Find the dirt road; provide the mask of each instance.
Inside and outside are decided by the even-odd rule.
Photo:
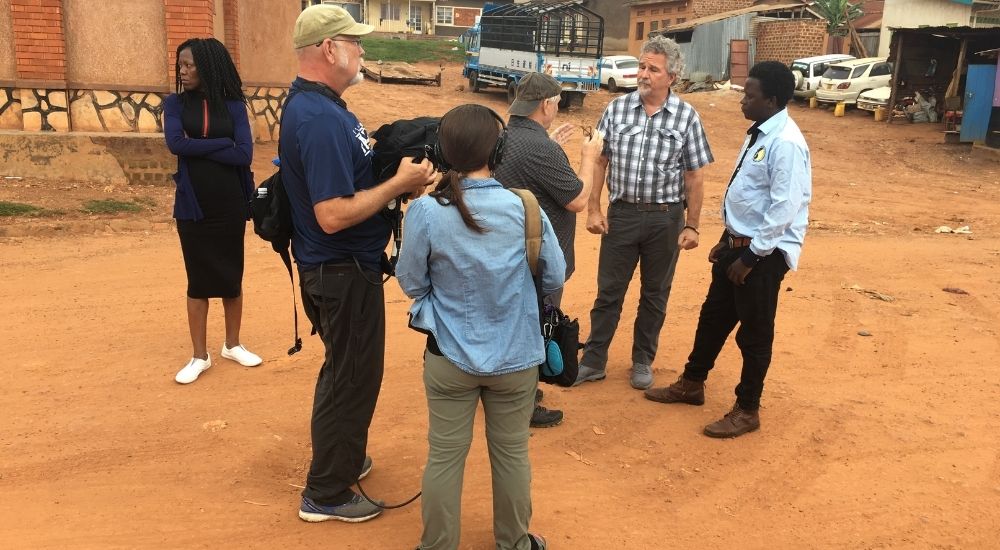
[[[740,363],[734,344],[727,347],[709,382],[705,407],[669,406],[649,402],[628,386],[629,353],[638,282],[630,290],[606,381],[568,390],[546,387],[546,404],[566,411],[562,426],[532,432],[533,530],[547,535],[553,549],[782,548],[995,548],[1000,531],[1000,406],[1000,334],[1000,163],[962,147],[943,145],[937,126],[875,124],[867,113],[851,112],[843,119],[794,104],[790,110],[812,146],[815,196],[800,271],[787,276],[779,308],[774,359],[764,394],[761,431],[732,441],[710,440],[699,432],[731,406]],[[267,361],[255,370],[220,359],[195,385],[178,386],[172,376],[190,357],[184,312],[184,271],[166,189],[96,189],[82,182],[28,182],[0,188],[0,201],[27,197],[56,204],[88,197],[145,197],[157,205],[142,213],[100,219],[71,213],[60,219],[3,219],[6,235],[38,234],[0,239],[0,346],[5,360],[0,379],[0,548],[130,548],[153,547],[409,549],[419,540],[420,514],[416,504],[361,525],[302,523],[295,514],[309,456],[309,410],[323,345],[313,336],[300,354],[288,358],[291,318],[288,281],[276,254],[248,233],[244,341]],[[369,443],[375,465],[365,491],[398,502],[417,491],[426,454],[426,410],[421,381],[421,336],[406,328],[407,300],[392,282],[387,287],[388,350],[385,380]],[[709,274],[706,245],[720,232],[718,206],[746,128],[735,91],[685,95],[704,118],[716,161],[708,170],[702,247],[681,256],[654,372],[660,384],[676,377],[688,352]],[[503,95],[460,92],[459,68],[450,65],[442,88],[364,83],[345,97],[370,130],[396,118],[441,113],[457,103],[477,101],[504,110]],[[492,547],[489,472],[480,419],[465,478],[462,549]],[[567,287],[565,306],[587,332],[595,285],[598,239],[588,234],[579,218],[577,272]],[[602,91],[562,120],[593,125],[610,96]],[[208,340],[217,348],[223,334],[220,306],[213,303]],[[260,146],[256,155],[258,180],[267,175],[274,146]],[[971,235],[935,234],[940,225],[971,227]],[[579,158],[579,140],[566,147],[573,162]]]

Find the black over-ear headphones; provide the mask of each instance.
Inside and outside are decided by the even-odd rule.
[[[495,146],[488,159],[488,167],[491,172],[502,162],[507,134],[507,128],[503,119],[494,111],[488,107],[482,106],[501,124],[501,131],[497,139]],[[440,137],[433,146],[433,151],[432,160],[440,171],[445,172],[451,169],[451,165],[445,159],[440,144]]]

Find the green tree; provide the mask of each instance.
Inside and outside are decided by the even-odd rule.
[[[816,0],[812,8],[821,14],[827,21],[827,33],[833,36],[844,36],[848,33],[847,26],[848,20],[849,22],[865,14],[861,7],[864,1],[859,1],[853,3],[846,0]]]

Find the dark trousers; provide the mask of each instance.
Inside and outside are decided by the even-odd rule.
[[[353,497],[350,487],[355,484],[363,467],[369,429],[382,381],[384,364],[385,318],[383,288],[365,281],[365,276],[372,281],[380,281],[380,274],[370,270],[363,275],[353,263],[349,265],[329,265],[301,273],[300,282],[305,313],[319,333],[325,348],[325,358],[316,383],[311,425],[313,455],[303,495],[323,505],[340,505]]]
[[[736,286],[726,277],[726,270],[733,261],[738,261],[743,248],[725,251],[718,262],[713,265],[711,284],[701,310],[693,348],[682,375],[688,380],[705,381],[729,335],[739,322],[736,341],[743,358],[741,380],[735,391],[740,409],[758,410],[765,377],[771,360],[774,335],[774,322],[781,283],[788,269],[783,254],[777,250],[760,261],[746,278],[743,286]]]
[[[665,320],[666,308],[679,252],[678,237],[683,225],[683,204],[671,204],[668,211],[638,211],[633,204],[615,202],[608,209],[609,232],[602,236],[598,269],[598,291],[591,314],[591,329],[580,365],[601,369],[605,368],[608,360],[608,351],[619,322],[626,292],[638,263],[640,270],[640,295],[633,337],[632,362],[651,366],[656,354],[660,330]]]

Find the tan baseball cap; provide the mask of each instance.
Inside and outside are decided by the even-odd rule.
[[[516,88],[515,98],[508,111],[511,115],[522,116],[529,116],[536,110],[541,101],[561,95],[561,85],[551,76],[545,73],[533,72],[527,74],[520,79]]]
[[[319,4],[310,6],[301,12],[296,21],[293,34],[293,44],[295,49],[319,43],[325,39],[341,35],[352,35],[357,36],[369,34],[374,30],[373,26],[356,22],[348,11],[338,6],[326,4]]]

